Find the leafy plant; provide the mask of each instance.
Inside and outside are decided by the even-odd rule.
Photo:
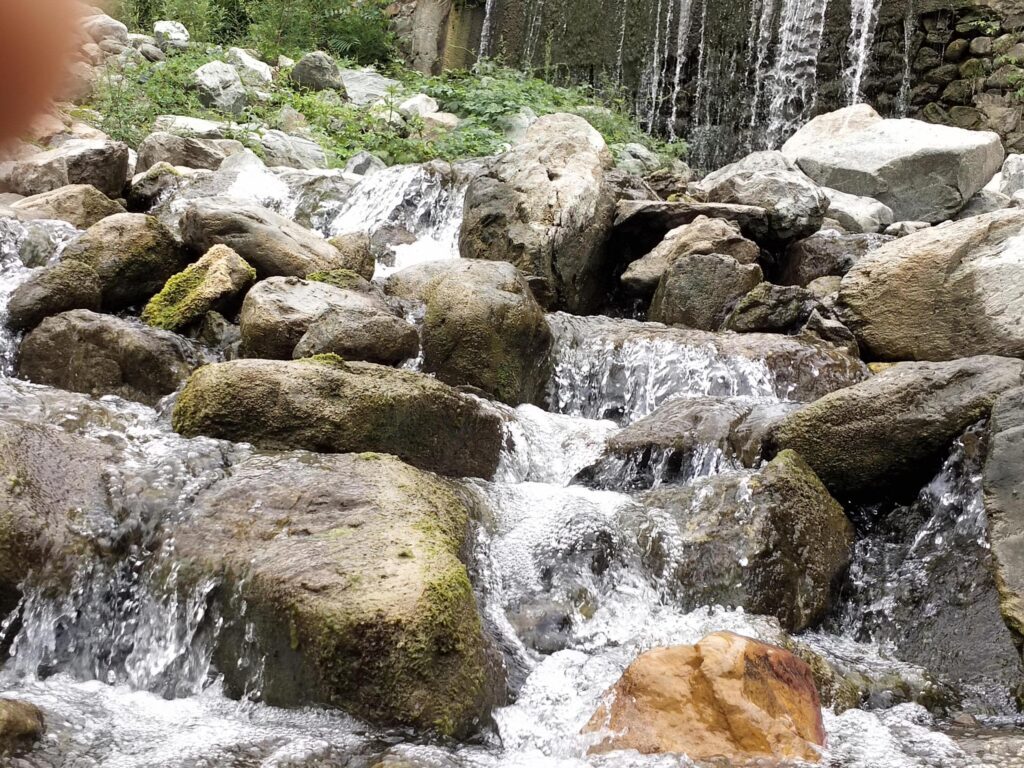
[[[386,0],[247,0],[246,9],[251,22],[248,33],[251,43],[266,56],[275,56],[282,53],[291,54],[317,49],[322,49],[363,64],[386,62],[395,54],[395,46],[386,9]]]

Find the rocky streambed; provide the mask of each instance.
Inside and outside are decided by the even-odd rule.
[[[851,768],[1024,765],[1020,732],[1022,599],[1021,549],[1024,400],[1024,218],[1016,204],[1022,177],[993,134],[881,119],[864,105],[816,118],[776,151],[759,152],[692,182],[680,167],[643,179],[618,166],[600,135],[577,115],[540,118],[502,155],[466,163],[384,167],[369,160],[344,172],[272,164],[187,116],[171,116],[137,150],[144,169],[129,175],[134,153],[68,118],[38,150],[2,166],[0,221],[0,509],[0,745],[10,766],[415,766],[640,766],[788,764]],[[321,54],[303,69],[332,68]]]

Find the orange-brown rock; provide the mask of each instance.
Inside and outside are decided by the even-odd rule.
[[[589,750],[594,753],[631,749],[644,754],[681,753],[697,761],[722,758],[741,763],[760,758],[818,760],[825,738],[820,702],[810,667],[788,651],[725,631],[707,636],[696,645],[654,649],[640,656],[630,665],[583,731],[606,735]]]

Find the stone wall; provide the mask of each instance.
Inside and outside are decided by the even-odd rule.
[[[601,89],[620,91],[633,101],[643,122],[655,131],[689,138],[697,165],[713,168],[741,153],[777,143],[779,133],[817,114],[851,103],[850,88],[844,74],[851,65],[849,48],[851,0],[831,0],[825,5],[824,32],[816,62],[816,78],[809,92],[786,93],[787,84],[775,87],[783,96],[773,100],[771,62],[780,47],[781,14],[788,3],[814,0],[777,1],[769,37],[758,47],[755,22],[766,0],[536,0],[494,0],[488,24],[492,30],[486,54],[557,81],[588,82]],[[1024,88],[1024,0],[880,0],[877,23],[860,95],[885,115],[907,115],[963,127],[996,130],[1011,150],[1024,150],[1019,89]],[[471,65],[480,49],[487,0],[410,0],[397,4],[412,62],[423,71]],[[689,35],[679,50],[679,9],[688,9]],[[781,101],[790,120],[772,126]]]

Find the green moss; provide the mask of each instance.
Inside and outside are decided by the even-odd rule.
[[[366,285],[367,281],[362,276],[351,270],[347,269],[337,269],[333,270],[315,272],[307,276],[307,280],[328,284],[343,289],[349,289],[358,288]]]
[[[194,303],[194,293],[202,285],[208,270],[194,265],[170,278],[161,291],[148,302],[142,314],[142,321],[153,327],[171,331],[182,329],[201,317],[204,312],[197,315]]]
[[[326,353],[305,358],[295,361],[299,363],[325,365],[341,368],[346,366],[345,360],[339,355],[332,353]]]

